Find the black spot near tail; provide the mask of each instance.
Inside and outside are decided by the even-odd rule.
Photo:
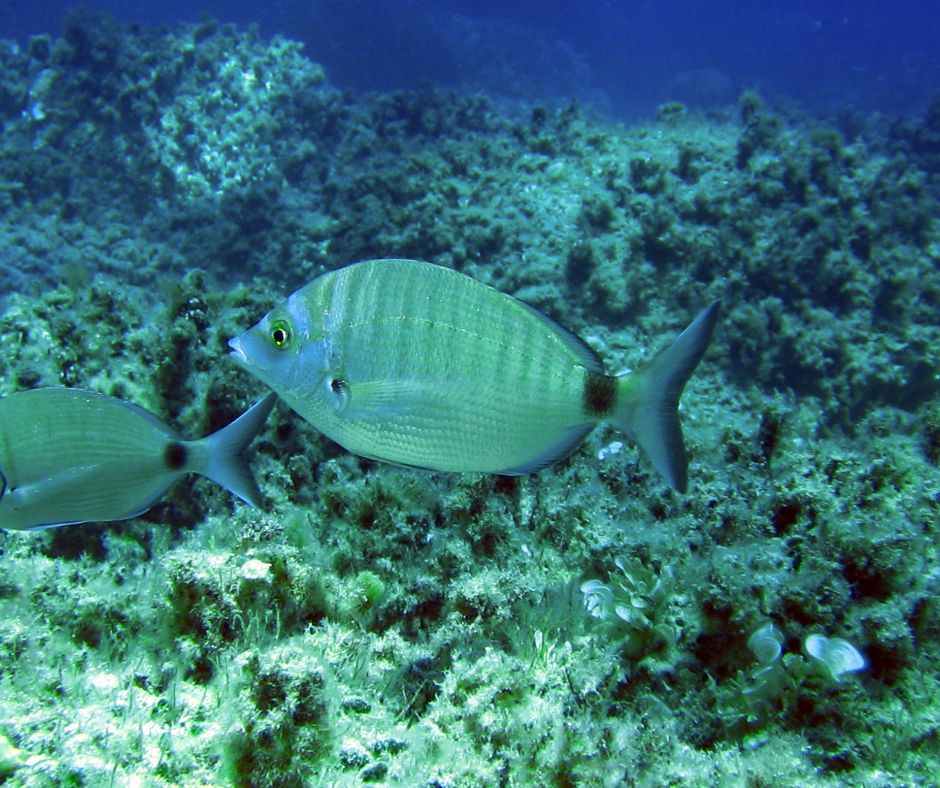
[[[597,418],[604,418],[611,414],[616,403],[617,385],[616,378],[592,371],[587,371],[585,379],[583,398],[583,408],[586,415]]]
[[[188,458],[188,452],[187,447],[182,443],[177,441],[173,441],[166,445],[164,453],[164,461],[168,469],[173,470],[180,470],[185,466]]]

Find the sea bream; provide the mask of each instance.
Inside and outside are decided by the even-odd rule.
[[[676,407],[685,384],[707,348],[717,318],[718,304],[713,302],[666,348],[634,375],[608,376],[598,355],[583,341],[530,306],[454,270],[415,260],[383,259],[362,262],[322,275],[287,298],[253,327],[230,341],[233,359],[279,394],[295,411],[335,442],[359,455],[396,464],[445,471],[529,474],[570,455],[599,421],[607,420],[634,437],[666,481],[678,491],[687,489],[687,461]]]
[[[186,473],[197,473],[212,479],[249,504],[260,506],[262,496],[242,454],[263,426],[277,398],[273,393],[266,396],[228,426],[200,440],[184,441],[152,414],[131,403],[94,392],[67,388],[43,388],[18,392],[0,399],[0,529],[26,530],[93,521],[121,520],[142,514]]]

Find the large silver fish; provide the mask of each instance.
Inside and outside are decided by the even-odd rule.
[[[668,483],[681,492],[687,488],[687,463],[677,411],[680,394],[709,343],[719,306],[713,302],[664,350],[635,375],[607,376],[598,355],[577,337],[524,303],[455,271],[419,261],[388,259],[362,262],[323,275],[290,296],[251,329],[229,341],[236,361],[276,391],[293,409],[329,437],[353,453],[398,464],[447,471],[477,471],[513,475],[531,473],[570,454],[600,420],[608,420],[635,437]]]
[[[185,473],[195,472],[214,480],[248,503],[260,506],[261,494],[241,454],[262,427],[277,397],[271,393],[226,427],[198,441],[183,441],[148,411],[124,401],[93,392],[66,388],[45,388],[15,393],[0,400],[0,528],[23,530],[93,521],[121,520],[142,514]]]

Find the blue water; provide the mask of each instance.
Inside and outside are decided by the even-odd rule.
[[[867,0],[848,2],[690,0],[686,2],[548,0],[396,0],[270,0],[175,0],[146,4],[124,0],[87,0],[85,9],[108,11],[124,22],[159,25],[209,16],[243,25],[255,23],[264,35],[277,33],[306,42],[309,57],[325,66],[331,83],[354,90],[383,90],[415,86],[426,80],[517,97],[596,102],[625,118],[644,116],[664,100],[677,99],[706,108],[725,102],[745,88],[758,88],[762,94],[794,100],[814,109],[853,107],[866,111],[917,112],[940,85],[940,25],[936,20],[936,1],[890,3]],[[0,5],[0,35],[24,40],[36,31],[57,34],[69,9],[79,4],[62,0],[11,0]]]

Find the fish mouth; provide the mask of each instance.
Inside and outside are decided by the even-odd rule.
[[[232,351],[229,355],[232,358],[241,366],[246,367],[248,364],[248,358],[245,349],[239,341],[238,336],[229,340],[228,344]]]

